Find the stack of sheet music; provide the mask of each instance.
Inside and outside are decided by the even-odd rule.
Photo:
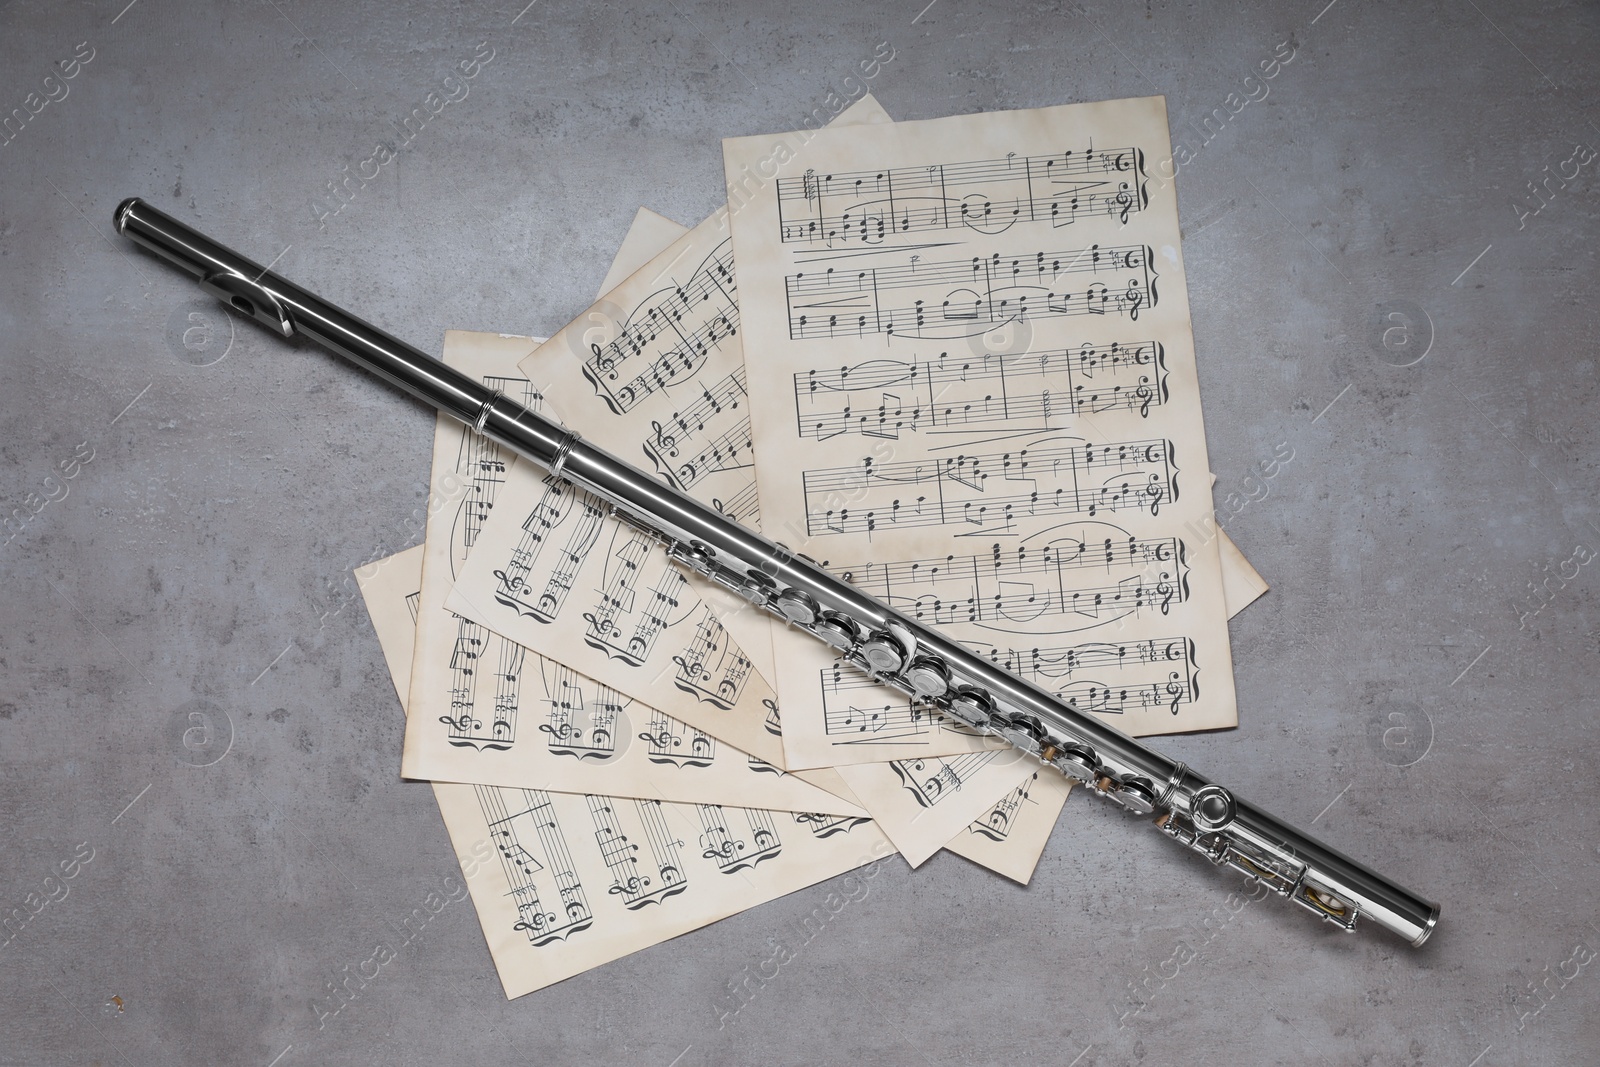
[[[550,340],[452,331],[443,358],[745,523],[849,576],[860,586],[1135,735],[1236,725],[1226,619],[1266,588],[1213,522],[1164,102],[1155,98],[896,124],[867,96],[826,129],[725,141],[729,205],[690,231],[642,209],[593,307]],[[582,494],[441,417],[436,431],[426,543],[357,572],[407,714],[403,774],[431,781],[508,996],[518,996],[776,897],[899,853],[915,867],[943,848],[1025,884],[1067,799],[1066,779],[835,662],[824,648],[668,564],[659,546]]]

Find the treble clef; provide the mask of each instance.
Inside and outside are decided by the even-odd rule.
[[[1148,497],[1150,514],[1153,517],[1159,514],[1160,506],[1165,496],[1165,492],[1158,475],[1152,474],[1149,482],[1144,491],[1144,495]]]
[[[545,723],[539,724],[539,730],[550,734],[554,739],[562,741],[569,740],[577,731],[569,722],[562,722],[556,725]]]
[[[669,457],[676,457],[678,453],[677,444],[675,435],[668,433],[659,421],[652,420],[651,425],[654,444],[660,454]]]
[[[499,582],[502,591],[515,596],[527,591],[528,587],[522,575],[511,576],[505,570],[493,570],[493,575]]]
[[[1149,410],[1154,398],[1154,394],[1149,385],[1147,377],[1141,377],[1140,383],[1135,389],[1133,395],[1136,400],[1140,401],[1139,410],[1142,417],[1148,418]]]
[[[697,660],[691,660],[680,654],[672,656],[672,661],[679,669],[682,676],[693,681],[702,682],[709,681],[711,676],[705,669],[703,664]]]
[[[658,733],[643,732],[638,735],[640,739],[660,750],[681,746],[681,740],[675,737],[668,728],[663,727]]]
[[[589,625],[590,633],[602,639],[620,636],[622,631],[610,617],[602,617],[594,612],[586,612],[581,616]]]

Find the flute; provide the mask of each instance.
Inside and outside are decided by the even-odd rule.
[[[1223,867],[1232,868],[1348,932],[1364,918],[1420,947],[1436,927],[1440,907],[1250,804],[1183,764],[1170,759],[857,589],[807,558],[746,529],[722,514],[587,442],[561,426],[269,271],[137,198],[129,198],[113,214],[117,231],[185,271],[208,293],[284,337],[305,336],[607,503],[610,514],[663,545],[670,558],[833,647],[840,657],[885,684],[980,732],[993,735],[1153,823],[1165,835]]]

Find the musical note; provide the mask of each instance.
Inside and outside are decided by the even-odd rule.
[[[598,603],[582,616],[588,625],[585,641],[591,645],[627,660],[633,658],[621,640],[623,632],[619,620],[633,612],[636,586],[639,580],[641,566],[651,552],[650,544],[642,534],[631,533],[622,548],[612,554],[617,565],[610,569],[610,576]]]
[[[1027,801],[1038,776],[1036,772],[999,801],[979,819],[970,824],[969,830],[997,842],[1003,842],[1008,838],[1022,808]]]
[[[1188,597],[1188,563],[1183,544],[1176,538],[1137,538],[1106,522],[1083,522],[1055,528],[1013,546],[993,542],[987,552],[950,554],[943,557],[854,564],[827,564],[835,573],[916,619],[934,625],[972,624],[978,630],[1057,633],[1101,624],[1112,619],[1156,613],[1165,615]],[[1061,620],[1060,615],[1085,615],[1092,622]]]
[[[587,494],[580,494],[568,483],[548,477],[543,480],[541,497],[522,522],[519,540],[503,567],[493,572],[497,582],[494,595],[497,602],[541,621],[552,621],[564,602],[566,592],[558,575],[571,565],[573,556],[586,554],[598,530],[598,509]],[[573,497],[577,498],[584,517],[570,537],[551,580],[540,595],[533,594],[533,572],[540,562],[543,549],[556,528],[567,517]]]
[[[700,384],[698,394],[692,402],[675,411],[664,421],[651,420],[652,431],[641,446],[665,480],[679,489],[687,489],[715,472],[753,467],[753,457],[744,370],[742,366],[714,384]]]
[[[1002,253],[915,265],[800,271],[785,277],[785,296],[791,340],[891,334],[897,337],[960,338],[986,333],[999,324],[1070,316],[1115,314],[1137,321],[1140,311],[1157,305],[1156,274],[1151,265],[1151,251],[1143,246],[1102,247],[1095,245],[1087,249],[1007,255]]]
[[[646,729],[638,738],[647,742],[651,762],[669,764],[678,767],[705,767],[711,765],[715,757],[716,743],[709,735],[655,710]]]
[[[468,619],[458,618],[456,635],[449,662],[450,684],[450,714],[439,719],[447,727],[446,736],[450,746],[504,752],[514,746],[519,680],[523,650]],[[478,688],[486,652],[492,654],[497,665],[493,678],[495,689],[494,703],[487,716],[478,706]]]
[[[566,838],[557,820],[549,793],[538,790],[503,790],[480,785],[472,787],[496,850],[518,914],[514,929],[526,933],[529,945],[538,947],[564,940],[593,925],[594,916]],[[523,806],[515,812],[508,809],[506,800],[519,795]]]
[[[678,668],[673,682],[678,689],[695,694],[702,701],[724,708],[732,708],[737,702],[753,669],[753,663],[732,640],[709,606],[703,606],[701,616],[689,645],[672,659]]]
[[[1143,151],[1131,147],[1113,150],[1067,151],[1051,156],[1008,157],[919,167],[885,168],[819,175],[810,171],[799,177],[779,177],[777,184],[778,224],[782,243],[833,246],[856,244],[879,245],[889,236],[929,230],[965,229],[988,235],[1003,233],[1022,223],[1046,222],[1056,228],[1076,222],[1081,217],[1106,216],[1126,226],[1130,215],[1149,205]],[[975,189],[954,196],[949,191]]]
[[[1011,354],[953,355],[946,351],[929,360],[904,362],[879,360],[833,370],[811,369],[792,376],[799,437],[825,440],[845,433],[896,440],[903,434],[949,431],[963,427],[1002,423],[1012,432],[1048,429],[1080,414],[1097,415],[1120,411],[1137,412],[1142,419],[1169,398],[1164,348],[1158,342],[1115,343]]]
[[[730,239],[719,244],[691,273],[687,282],[665,286],[638,304],[620,326],[618,336],[604,343],[591,342],[589,355],[583,362],[583,374],[614,413],[625,413],[656,392],[691,379],[708,358],[738,334],[739,322]]]
[[[838,661],[821,671],[825,733],[839,744],[849,746],[886,746],[926,740],[934,733],[945,731],[971,736],[973,731],[956,721],[943,718],[921,703],[879,685],[869,677],[844,661]],[[877,704],[866,702],[881,699]]]
[[[581,761],[587,759],[604,762],[615,753],[617,742],[617,723],[626,703],[615,691],[604,685],[580,678],[570,667],[552,663],[553,672],[547,684],[546,699],[550,707],[546,722],[539,725],[540,731],[548,735],[547,746],[551,754],[571,756]]]
[[[760,809],[730,809],[742,814],[743,827],[737,827],[721,805],[696,805],[704,831],[700,839],[703,858],[714,860],[721,874],[733,874],[752,867],[779,854],[782,847],[771,812]]]
[[[638,910],[684,892],[689,885],[678,852],[684,842],[672,837],[665,824],[659,800],[636,800],[624,802],[605,796],[590,795],[585,798],[594,827],[594,835],[601,857],[612,877],[607,893],[620,897],[627,910]],[[648,864],[640,865],[640,846],[625,832],[621,810],[631,810],[649,849]]]
[[[490,514],[500,489],[504,485],[507,461],[500,448],[487,438],[462,428],[454,470],[467,480],[466,491],[459,504],[453,521],[450,540],[452,574],[457,574]],[[483,377],[484,384],[537,411],[542,409],[542,396],[528,379],[491,375]]]
[[[902,785],[920,807],[931,808],[961,789],[962,785],[995,759],[1000,754],[996,751],[984,751],[937,759],[890,760],[890,766]]]
[[[1157,514],[1161,505],[1177,498],[1177,472],[1169,442],[1156,440],[1094,445],[1047,445],[1040,448],[880,463],[867,456],[858,466],[805,471],[802,477],[808,535],[966,523],[984,530],[1013,530],[1018,518],[1078,514],[1090,516],[1135,508]],[[850,507],[833,506],[848,499]]]

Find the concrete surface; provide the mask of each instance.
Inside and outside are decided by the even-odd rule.
[[[0,548],[0,913],[27,917],[0,951],[0,1064],[608,1063],[641,1065],[883,1063],[1572,1065],[1600,1059],[1595,672],[1600,650],[1595,399],[1597,169],[1574,145],[1600,145],[1594,4],[1380,3],[1011,5],[995,3],[615,4],[235,3],[102,0],[0,5],[0,114],[44,103],[0,150],[0,492],[15,535]],[[946,855],[915,874],[898,867],[773,978],[750,978],[828,889],[821,885],[508,1005],[468,906],[455,906],[323,1028],[309,1006],[453,869],[428,787],[397,781],[400,718],[365,611],[343,583],[352,566],[416,540],[431,416],[363,375],[221,316],[184,280],[111,237],[112,206],[136,193],[205,228],[425,348],[448,327],[550,333],[583,308],[639,203],[693,223],[721,196],[719,136],[798,127],[885,40],[897,53],[869,87],[902,119],[1163,92],[1191,159],[1178,176],[1219,510],[1274,591],[1234,623],[1242,727],[1163,746],[1445,904],[1439,934],[1417,953],[1374,931],[1344,937],[1274,902],[1226,910],[1227,882],[1102,806],[1074,797],[1027,891]],[[482,41],[494,58],[357,196],[319,223],[313,205]],[[1237,108],[1250,74],[1285,41],[1294,53],[1262,99]],[[1246,478],[1282,442],[1295,458],[1265,486]],[[760,992],[719,1029],[731,982]]]

